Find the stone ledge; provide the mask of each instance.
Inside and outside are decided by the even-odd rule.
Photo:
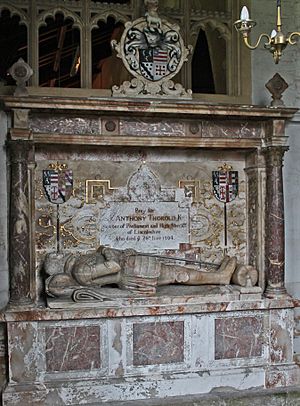
[[[124,299],[123,303],[105,302],[70,303],[57,303],[57,308],[45,308],[44,306],[34,307],[16,306],[8,305],[0,314],[0,321],[7,322],[17,321],[22,322],[34,321],[67,320],[108,318],[142,316],[152,316],[182,314],[200,314],[217,312],[252,311],[269,311],[275,309],[291,309],[295,307],[295,303],[290,296],[282,296],[281,298],[271,299],[263,298],[259,300],[238,300],[239,293],[232,294],[230,291],[229,295],[223,294],[209,296],[207,295],[170,296],[164,295],[147,298]],[[207,289],[207,285],[203,285],[202,288]],[[216,288],[212,284],[211,289]],[[192,287],[199,289],[202,287]],[[231,299],[230,294],[234,296]]]
[[[191,396],[177,397],[173,397],[166,399],[146,400],[142,401],[113,402],[105,403],[106,406],[187,406],[300,406],[300,386],[294,387],[284,388],[273,390],[261,390],[235,391],[230,388],[220,388],[206,395]]]

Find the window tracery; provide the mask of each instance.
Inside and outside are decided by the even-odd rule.
[[[112,85],[130,79],[109,47],[110,39],[117,39],[121,34],[125,23],[144,14],[143,0],[62,0],[58,1],[48,0],[10,0],[0,6],[0,25],[3,31],[3,21],[9,13],[11,19],[18,19],[16,30],[23,38],[16,52],[9,59],[9,66],[2,63],[0,73],[2,81],[11,82],[4,77],[8,68],[20,56],[30,64],[35,72],[31,82],[31,86],[71,87],[110,89]],[[178,79],[186,88],[192,88],[195,93],[202,93],[231,96],[250,96],[250,81],[243,80],[243,76],[248,79],[250,75],[250,58],[236,37],[232,24],[237,15],[241,1],[225,0],[164,0],[160,6],[160,15],[168,20],[179,24],[186,44],[193,44],[194,52],[187,66],[183,68]],[[6,53],[11,52],[8,43],[8,37],[4,36],[0,43],[1,47],[6,47]]]

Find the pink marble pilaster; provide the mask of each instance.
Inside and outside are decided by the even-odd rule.
[[[266,268],[266,279],[267,285],[265,293],[266,296],[272,298],[286,293],[286,289],[284,284],[285,270],[285,254],[284,221],[284,208],[283,181],[282,170],[284,153],[289,149],[287,147],[279,146],[270,146],[264,149],[266,160],[266,206],[265,229],[265,246]]]
[[[8,145],[10,156],[10,182],[11,186],[10,201],[10,243],[9,248],[10,278],[10,303],[14,305],[22,305],[33,302],[31,291],[31,273],[30,246],[31,242],[30,221],[29,179],[28,174],[28,165],[30,154],[34,147],[32,141],[24,140],[9,140]]]

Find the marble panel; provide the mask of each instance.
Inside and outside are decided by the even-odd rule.
[[[259,357],[262,356],[263,346],[263,321],[262,317],[250,317],[221,318],[215,320],[215,359],[218,360],[224,359],[245,358]]]
[[[123,135],[145,136],[162,137],[168,136],[177,137],[185,137],[185,127],[184,123],[180,122],[164,121],[149,121],[138,119],[133,120],[127,119],[121,119],[120,122],[120,134]]]
[[[45,331],[46,339],[46,366],[47,372],[85,370],[97,369],[101,367],[100,350],[100,330],[98,326],[76,326],[72,327],[46,327]]]
[[[231,121],[230,123],[223,121],[216,122],[210,121],[203,121],[203,137],[214,138],[262,138],[263,134],[263,127],[257,123],[246,122],[240,121]]]
[[[299,384],[300,373],[298,365],[281,365],[274,367],[269,368],[266,372],[266,380],[265,387],[271,389],[283,387],[294,386]]]
[[[9,377],[9,382],[25,384],[24,383],[39,381],[38,380],[44,365],[44,359],[45,355],[43,338],[39,334],[39,322],[14,322],[8,324],[7,328],[8,338]]]
[[[178,363],[184,361],[184,321],[168,321],[170,322],[150,323],[135,323],[133,326],[133,366]]]
[[[51,134],[54,133],[76,135],[82,135],[87,134],[91,135],[100,134],[100,122],[98,117],[69,117],[57,115],[54,115],[50,117],[47,115],[40,115],[38,116],[32,116],[29,121],[29,126],[31,130],[35,133],[47,133]]]
[[[284,309],[280,310],[272,310],[270,314],[270,359],[272,363],[276,364],[280,363],[291,362],[293,358],[293,328],[294,324],[293,315],[293,311],[289,309]]]

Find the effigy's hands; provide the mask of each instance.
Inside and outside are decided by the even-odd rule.
[[[106,261],[112,261],[119,262],[120,260],[121,254],[122,252],[118,250],[109,247],[106,247],[102,248],[101,252],[103,256]]]
[[[138,255],[138,252],[135,250],[131,248],[127,249],[125,249],[123,253],[123,254],[125,257],[136,256]]]

